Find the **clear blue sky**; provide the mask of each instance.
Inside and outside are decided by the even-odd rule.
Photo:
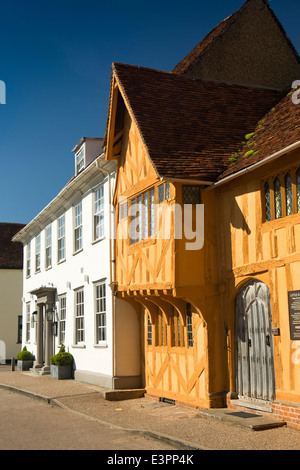
[[[74,163],[72,149],[82,136],[93,137],[102,137],[105,131],[111,66],[113,61],[139,65],[169,71],[217,24],[240,7],[245,0],[217,0],[208,2],[200,0],[165,0],[146,2],[131,0],[124,1],[80,0],[11,0],[1,2],[0,19],[0,79],[6,83],[6,105],[0,105],[0,156],[1,160],[0,177],[0,222],[27,223],[51,201],[73,175]],[[300,14],[300,0],[272,0],[271,6],[296,48],[300,52],[299,20]]]

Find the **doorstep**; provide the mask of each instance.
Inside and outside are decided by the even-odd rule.
[[[231,399],[229,403],[230,406],[238,407],[247,408],[258,411],[268,413],[272,413],[272,403],[261,400],[248,400],[244,398],[239,398],[237,399]]]
[[[104,398],[109,401],[129,400],[130,399],[142,398],[146,392],[146,390],[144,389],[121,389],[117,390],[103,390],[100,392],[103,398]]]
[[[217,419],[226,423],[257,431],[258,430],[264,430],[279,427],[286,425],[286,422],[269,416],[263,415],[259,415],[251,412],[243,411],[231,410],[227,408],[218,409],[198,410],[199,415],[209,418],[213,419]]]

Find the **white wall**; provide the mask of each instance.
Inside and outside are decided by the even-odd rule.
[[[35,273],[35,236],[31,240],[31,276],[26,278],[26,269],[24,271],[23,318],[23,344],[36,355],[35,329],[31,328],[30,342],[26,343],[25,337],[26,331],[26,303],[30,301],[31,313],[36,310],[35,296],[32,296],[29,292],[42,286],[56,287],[58,296],[66,293],[67,301],[66,324],[66,336],[65,343],[66,349],[73,354],[77,370],[85,370],[110,376],[113,374],[112,363],[112,297],[109,285],[110,281],[109,218],[109,191],[108,178],[103,179],[102,173],[98,170],[99,175],[97,182],[105,181],[104,191],[105,203],[105,236],[101,241],[93,242],[93,202],[94,194],[92,189],[81,196],[76,191],[73,198],[72,205],[68,204],[56,214],[52,221],[52,268],[45,270],[45,228],[48,223],[41,227],[41,273]],[[95,323],[94,282],[106,279],[107,343],[100,346],[95,344]],[[75,345],[74,331],[75,305],[74,306],[75,296],[74,290],[84,287],[85,343],[80,347]],[[82,199],[83,231],[83,250],[74,255],[74,218],[73,213],[75,204]],[[66,261],[57,263],[57,247],[58,217],[65,212],[66,248]],[[55,337],[55,353],[59,348],[59,338]],[[26,244],[24,244],[24,264],[26,268]],[[34,235],[38,235],[38,231]],[[58,310],[58,302],[56,304]]]
[[[0,342],[1,340],[0,360],[9,360],[17,354],[21,349],[21,345],[17,343],[18,329],[18,315],[22,315],[22,305],[21,301],[22,295],[22,270],[12,269],[0,269],[0,296],[1,300],[0,309]]]

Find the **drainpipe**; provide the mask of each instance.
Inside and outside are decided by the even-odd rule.
[[[116,368],[115,355],[115,342],[116,338],[115,327],[115,302],[114,289],[115,283],[114,279],[115,275],[115,271],[113,267],[114,263],[113,254],[114,251],[112,247],[113,242],[114,238],[112,236],[112,232],[111,209],[111,173],[105,169],[100,166],[100,161],[96,158],[96,168],[108,176],[109,190],[109,205],[110,209],[109,216],[109,235],[110,239],[109,248],[110,277],[110,285],[112,296],[112,328],[113,340],[112,355],[113,373],[113,377],[115,377]]]

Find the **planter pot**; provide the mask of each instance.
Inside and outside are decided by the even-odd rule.
[[[33,360],[17,360],[17,370],[22,371],[26,371],[33,367]]]
[[[50,373],[51,377],[59,380],[66,379],[71,379],[72,377],[72,365],[61,366],[53,365],[51,363],[50,369]]]

